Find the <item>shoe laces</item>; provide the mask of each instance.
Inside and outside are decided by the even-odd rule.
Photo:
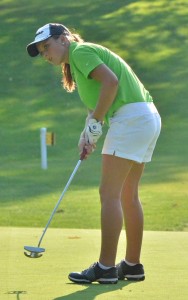
[[[93,268],[94,269],[97,264],[96,262],[92,264],[91,263],[90,267],[82,271],[82,274],[85,274],[83,275],[87,274],[88,270]]]

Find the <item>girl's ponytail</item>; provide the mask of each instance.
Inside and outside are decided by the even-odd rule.
[[[63,76],[62,81],[64,89],[69,92],[73,92],[75,89],[76,85],[72,77],[70,68],[70,64],[66,63],[63,63],[62,66],[62,72]],[[77,34],[71,33],[70,37],[70,41],[83,42],[83,39],[79,36],[81,35]]]

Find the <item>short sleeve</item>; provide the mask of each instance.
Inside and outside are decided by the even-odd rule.
[[[91,71],[95,69],[99,65],[104,63],[101,59],[96,51],[91,47],[87,45],[83,45],[83,44],[79,46],[73,51],[72,57],[74,64],[78,69],[84,76],[86,78],[88,78]]]

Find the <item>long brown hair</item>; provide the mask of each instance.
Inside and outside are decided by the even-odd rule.
[[[74,79],[72,77],[70,69],[70,64],[66,63],[63,63],[62,66],[62,75],[63,73],[62,83],[65,90],[69,92],[73,92],[75,89],[76,85]],[[70,35],[68,36],[70,41],[82,42],[84,41],[79,34],[75,33],[71,33],[69,30]]]

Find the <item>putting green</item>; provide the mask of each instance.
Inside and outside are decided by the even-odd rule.
[[[35,259],[31,259],[24,256],[23,251],[23,245],[36,246],[43,229],[19,228],[6,228],[2,227],[0,230],[0,249],[1,253],[0,258],[0,299],[5,300],[74,300],[117,300],[133,300],[183,300],[188,299],[188,232],[145,232],[142,255],[142,261],[145,265],[146,277],[145,281],[137,283],[122,281],[115,285],[101,285],[96,283],[91,285],[77,285],[72,283],[68,280],[67,276],[70,271],[80,271],[87,267],[97,259],[100,245],[100,230],[48,229],[42,245],[46,250],[42,258]],[[117,260],[122,259],[124,251],[124,236],[123,231],[120,240]]]

